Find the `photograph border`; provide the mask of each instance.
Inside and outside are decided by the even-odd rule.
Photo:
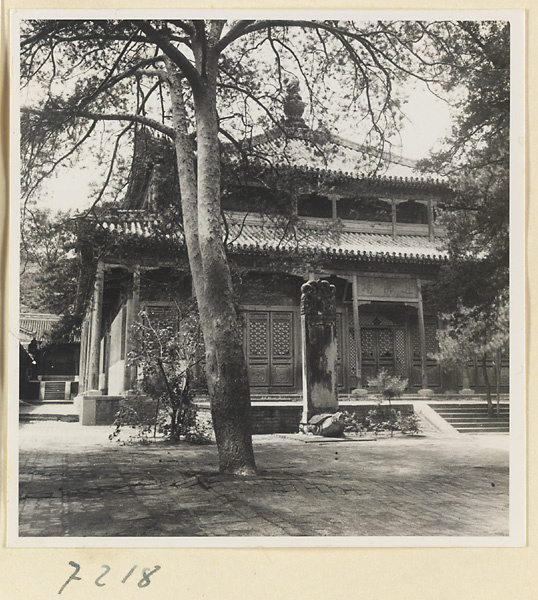
[[[11,403],[4,409],[9,429],[7,454],[8,494],[4,505],[9,516],[7,523],[7,545],[13,548],[38,549],[67,548],[183,548],[232,548],[265,546],[269,549],[287,547],[300,548],[305,546],[335,548],[449,548],[523,547],[526,543],[526,520],[527,502],[525,445],[527,440],[526,401],[511,404],[510,432],[510,535],[502,538],[473,538],[477,543],[459,544],[457,539],[450,537],[446,544],[439,543],[440,538],[419,538],[425,543],[405,544],[405,538],[396,538],[394,544],[376,543],[376,539],[367,538],[366,544],[341,543],[342,537],[333,543],[333,537],[299,540],[306,543],[286,544],[286,538],[260,538],[239,538],[238,543],[226,544],[219,538],[216,544],[199,543],[198,537],[192,545],[160,545],[161,538],[95,538],[96,544],[86,538],[20,538],[14,534],[13,516],[16,505],[17,483],[13,475],[18,469],[16,454],[17,439],[12,433],[18,426],[18,412]],[[530,283],[525,276],[525,164],[524,157],[526,148],[525,127],[525,35],[524,10],[474,10],[465,12],[466,17],[475,12],[482,17],[486,14],[508,14],[513,25],[511,41],[512,57],[511,98],[512,102],[511,121],[511,196],[521,198],[521,202],[511,204],[511,249],[510,268],[511,290],[510,308],[511,322],[511,370],[510,393],[526,399],[526,356],[530,349],[525,348],[525,304],[524,291]],[[10,252],[11,258],[9,284],[8,369],[10,394],[17,385],[16,374],[17,340],[13,333],[18,331],[18,285],[13,284],[12,273],[18,272],[15,256],[18,252],[17,240],[13,232],[18,230],[18,211],[11,206],[10,217],[11,241]],[[18,162],[16,167],[11,163],[11,197],[18,197]],[[419,18],[430,11],[412,9],[403,11],[411,18]],[[11,121],[10,130],[12,153],[17,132]],[[381,9],[370,12],[377,14],[400,12]],[[17,10],[12,15],[15,19],[24,13]],[[514,36],[514,24],[521,37]],[[12,95],[12,111],[17,106]],[[45,14],[41,9],[31,15]],[[58,9],[65,15],[70,9]],[[218,18],[218,10],[209,13]],[[442,12],[436,11],[435,16],[440,19]],[[446,13],[463,12],[453,9]],[[153,18],[158,11],[150,11]],[[500,543],[508,538],[510,543]],[[12,80],[11,93],[15,87]],[[203,11],[195,10],[198,15]],[[517,71],[517,82],[514,76]]]

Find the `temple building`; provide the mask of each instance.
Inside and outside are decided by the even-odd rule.
[[[279,133],[270,132],[251,141],[271,161],[252,161],[238,178],[236,169],[223,169],[223,235],[233,271],[238,305],[244,321],[244,346],[252,394],[298,394],[302,393],[300,295],[303,282],[322,278],[336,287],[338,391],[343,395],[368,386],[368,380],[383,369],[408,379],[408,393],[423,395],[461,390],[463,374],[443,367],[431,356],[437,349],[436,331],[442,324],[428,305],[427,282],[433,280],[447,259],[438,214],[450,191],[443,182],[401,176],[369,177],[358,171],[365,148],[341,137],[311,132],[301,122],[284,141]],[[178,205],[179,189],[171,145],[146,133],[137,136],[129,188],[122,208],[108,207],[79,227],[79,246],[90,280],[81,338],[79,393],[90,391],[117,396],[136,390],[139,375],[127,358],[134,345],[133,326],[142,310],[155,319],[173,318],[176,304],[192,297],[192,286],[179,212],[167,212],[167,207]],[[485,390],[480,369],[469,365],[470,385],[476,392]],[[503,370],[503,390],[507,383],[507,369]]]

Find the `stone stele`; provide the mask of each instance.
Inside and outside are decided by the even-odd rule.
[[[336,365],[337,357],[335,289],[330,283],[324,280],[310,280],[301,287],[301,312],[303,363],[303,406],[302,423],[306,424],[313,415],[324,413],[335,413],[338,409],[337,382],[337,369]]]

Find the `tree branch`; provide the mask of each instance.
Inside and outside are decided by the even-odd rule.
[[[140,73],[145,73],[146,71],[142,70],[145,66],[153,65],[164,60],[164,56],[154,56],[154,57],[142,60],[131,67],[113,77],[108,78],[108,82],[106,78],[105,78],[93,93],[79,105],[81,108],[86,106],[92,102],[99,94],[108,90],[121,81],[126,78],[134,76]],[[111,76],[112,71],[111,69],[110,74]]]
[[[132,21],[147,37],[151,41],[157,45],[174,63],[188,80],[193,90],[199,90],[201,86],[200,76],[196,69],[184,54],[169,42],[162,34],[146,21],[138,21]]]
[[[173,139],[175,136],[174,130],[155,120],[141,115],[125,114],[116,114],[96,113],[89,111],[80,111],[70,115],[74,118],[83,118],[97,121],[101,120],[116,121],[128,121],[138,123],[154,129]],[[20,113],[35,114],[41,115],[44,114],[42,110],[22,107]],[[58,117],[65,116],[59,110],[57,113],[48,113],[48,117]]]

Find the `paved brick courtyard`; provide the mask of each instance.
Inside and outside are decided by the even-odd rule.
[[[259,476],[240,480],[221,476],[216,472],[217,456],[215,445],[173,447],[160,443],[146,445],[124,446],[108,441],[109,427],[82,427],[76,423],[36,422],[20,426],[20,536],[173,536],[508,536],[508,436],[461,436],[449,439],[430,433],[424,437],[338,442],[305,441],[297,436],[255,436],[254,440]]]

